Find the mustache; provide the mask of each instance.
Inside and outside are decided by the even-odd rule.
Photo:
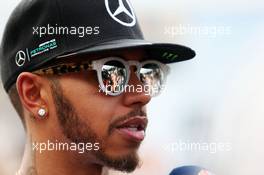
[[[146,116],[147,118],[147,113],[142,109],[140,108],[138,108],[130,112],[125,115],[117,117],[117,119],[112,122],[109,127],[108,132],[109,136],[112,133],[118,124],[119,123],[126,120],[130,118],[132,118],[136,116]]]

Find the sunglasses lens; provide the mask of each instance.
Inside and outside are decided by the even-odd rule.
[[[164,78],[164,74],[162,70],[158,64],[154,63],[148,63],[143,66],[140,71],[140,79],[143,84],[144,84],[145,88],[147,91],[151,96],[155,96],[159,94],[162,89],[163,82]]]
[[[105,63],[102,67],[102,80],[107,93],[116,94],[118,94],[124,90],[124,88],[127,78],[127,72],[125,67],[123,63],[119,61],[113,60],[115,61],[109,61]]]

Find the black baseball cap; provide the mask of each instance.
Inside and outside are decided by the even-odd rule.
[[[190,59],[195,56],[195,52],[191,49],[181,45],[165,43],[154,43],[145,41],[133,9],[129,0],[34,0],[22,0],[15,9],[11,15],[6,26],[3,37],[0,50],[1,77],[4,87],[7,92],[14,83],[21,72],[37,70],[47,64],[51,64],[53,60],[71,55],[81,55],[130,48],[143,48],[151,59],[155,59],[165,63],[170,63],[182,61]]]

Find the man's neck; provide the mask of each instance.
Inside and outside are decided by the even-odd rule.
[[[46,151],[42,153],[38,151],[33,149],[33,144],[31,136],[28,136],[27,142],[25,148],[24,154],[20,170],[17,173],[17,175],[56,175],[73,175],[71,174],[80,175],[104,175],[108,174],[107,172],[103,172],[103,168],[102,166],[97,164],[79,162],[77,158],[73,156],[71,158],[71,153],[55,151]]]

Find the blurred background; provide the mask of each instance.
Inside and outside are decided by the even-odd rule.
[[[219,0],[215,1],[203,0],[199,1],[193,0],[131,0],[147,40],[155,41],[172,42],[189,46],[195,50],[198,56],[193,60],[171,65],[172,70],[168,80],[167,86],[162,95],[152,100],[148,107],[150,120],[146,139],[140,150],[140,155],[142,159],[142,167],[132,174],[138,175],[167,175],[173,168],[184,165],[197,165],[205,167],[216,174],[223,175],[257,175],[264,174],[262,163],[264,156],[264,89],[264,32],[264,1],[258,0],[245,1],[233,0]],[[25,141],[25,132],[1,85],[0,98],[0,175],[14,175],[20,165]],[[5,24],[12,10],[19,1],[15,0],[0,1],[0,35],[2,35]],[[122,174],[117,172],[111,172],[111,174]],[[191,146],[196,143],[196,147]]]

